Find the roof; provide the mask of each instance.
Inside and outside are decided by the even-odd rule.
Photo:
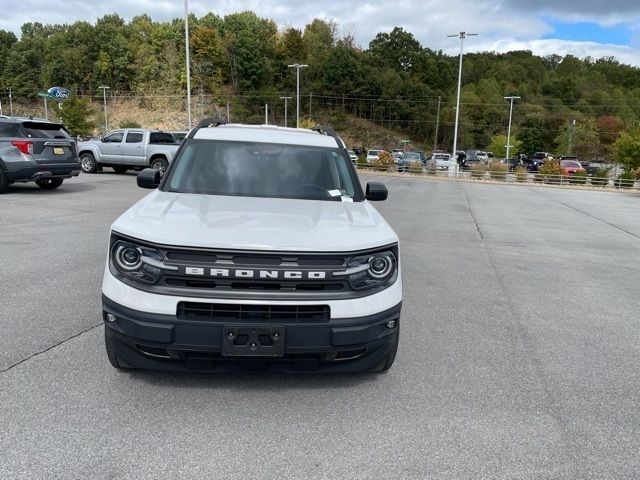
[[[28,122],[49,123],[58,124],[57,122],[53,122],[44,118],[36,117],[31,118],[27,117],[10,116],[4,115],[0,115],[0,121],[7,121],[15,123],[24,122]]]
[[[312,146],[321,147],[334,148],[338,147],[336,141],[332,136],[323,134],[313,130],[296,128],[290,128],[268,125],[223,124],[216,127],[202,128],[198,129],[193,137],[195,139],[218,140],[254,142]]]

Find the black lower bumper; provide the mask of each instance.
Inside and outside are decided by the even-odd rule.
[[[67,179],[79,175],[80,171],[80,165],[73,163],[71,164],[41,164],[41,165],[25,167],[15,171],[7,171],[7,177],[10,182],[27,182],[57,178]]]
[[[222,335],[237,327],[241,333],[246,325],[240,322],[234,324],[224,323],[180,320],[174,315],[159,315],[140,312],[122,306],[103,296],[103,313],[106,340],[116,355],[120,366],[144,369],[182,371],[209,371],[213,372],[264,371],[279,373],[336,372],[362,372],[383,370],[391,354],[395,356],[399,335],[400,304],[388,310],[370,316],[344,319],[335,319],[320,323],[266,323],[259,326],[281,334],[284,339],[284,349],[269,357],[259,356],[231,355]],[[114,321],[108,321],[108,314],[116,317]]]

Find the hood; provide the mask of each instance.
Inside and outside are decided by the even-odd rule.
[[[342,202],[288,199],[222,196],[165,192],[156,190],[139,201],[114,222],[111,229],[122,234],[154,243],[175,246],[276,251],[345,252],[378,247],[398,242],[398,236],[369,202]]]

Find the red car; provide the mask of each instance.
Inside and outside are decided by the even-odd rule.
[[[571,160],[562,160],[560,163],[561,167],[563,170],[565,175],[586,174],[586,170],[584,169],[579,161]]]

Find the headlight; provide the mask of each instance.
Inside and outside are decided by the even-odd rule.
[[[396,256],[392,251],[384,251],[371,254],[363,255],[355,257],[349,262],[348,268],[344,273],[351,286],[354,290],[361,290],[370,289],[378,287],[385,287],[393,283],[397,277],[398,266]]]
[[[138,245],[122,240],[117,240],[112,246],[110,251],[111,263],[116,273],[137,281],[148,284],[155,284],[160,279],[162,272],[161,268],[163,259],[161,254],[157,250],[147,247]]]

